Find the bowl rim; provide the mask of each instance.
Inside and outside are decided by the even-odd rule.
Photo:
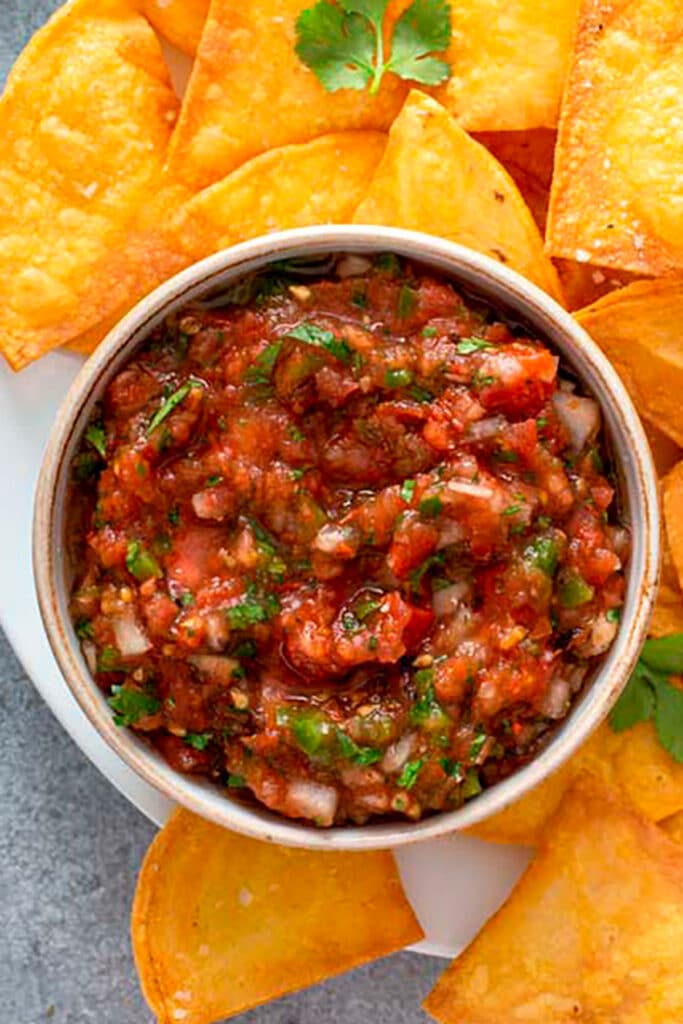
[[[175,802],[220,825],[259,839],[310,849],[362,850],[381,849],[437,838],[471,826],[503,810],[557,769],[603,720],[629,678],[645,638],[656,595],[659,564],[659,510],[657,478],[645,433],[629,396],[611,364],[570,313],[534,284],[491,258],[453,242],[407,229],[357,225],[330,225],[287,230],[240,243],[197,262],[158,286],[114,326],[79,372],[62,403],[48,438],[35,495],[33,529],[33,571],[39,607],[49,643],[72,695],[108,744],[140,777]],[[277,260],[298,256],[305,254],[394,252],[440,270],[455,283],[473,289],[495,308],[509,307],[528,319],[564,360],[581,364],[578,378],[588,381],[612,436],[615,460],[626,477],[633,542],[624,614],[615,641],[586,690],[544,748],[530,763],[456,810],[439,812],[418,822],[373,822],[360,826],[343,825],[319,830],[262,808],[235,801],[215,784],[176,772],[151,747],[129,730],[115,726],[105,699],[90,676],[68,615],[62,569],[60,497],[64,492],[73,450],[92,408],[107,383],[164,316],[228,279],[235,279]]]

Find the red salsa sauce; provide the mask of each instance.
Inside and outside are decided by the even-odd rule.
[[[629,538],[618,517],[597,404],[578,389],[548,347],[434,274],[387,254],[372,261],[346,256],[309,278],[287,267],[250,277],[218,301],[168,318],[112,381],[85,435],[73,467],[71,536],[78,570],[70,607],[86,657],[119,725],[144,733],[175,769],[203,775],[286,816],[328,826],[389,815],[413,818],[457,807],[531,759],[549,738],[617,632]]]

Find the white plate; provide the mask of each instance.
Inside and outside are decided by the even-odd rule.
[[[33,493],[44,447],[54,415],[82,361],[80,357],[57,351],[15,376],[0,357],[0,479],[4,481],[0,506],[0,564],[5,585],[0,588],[0,620],[26,671],[58,719],[86,755],[125,797],[154,822],[161,825],[173,806],[118,759],[83,714],[64,682],[45,637],[34,593],[30,546]],[[529,852],[523,848],[497,846],[455,834],[449,838],[401,848],[396,854],[406,890],[425,931],[426,939],[414,948],[424,954],[452,956],[462,949],[505,898],[529,859]]]

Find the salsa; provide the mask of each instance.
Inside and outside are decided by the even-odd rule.
[[[597,403],[581,391],[550,348],[433,273],[387,254],[374,260],[342,255],[315,275],[284,265],[242,281],[221,298],[169,317],[110,383],[74,461],[70,535],[78,573],[71,600],[72,619],[97,682],[107,695],[117,724],[143,733],[177,771],[200,774],[283,815],[326,826],[390,815],[412,818],[457,807],[533,758],[565,715],[617,632],[630,535],[620,522]]]

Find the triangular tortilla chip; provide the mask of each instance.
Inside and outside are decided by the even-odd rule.
[[[360,129],[386,130],[400,108],[409,86],[390,74],[386,75],[377,95],[346,89],[330,93],[295,55],[295,22],[301,11],[312,5],[310,0],[213,0],[171,147],[169,165],[174,177],[197,189],[215,182],[252,157],[275,147],[308,141],[323,134]],[[394,1],[392,9],[402,6]]]
[[[178,109],[156,37],[144,18],[125,0],[72,0],[33,38],[13,70],[0,104],[0,134],[3,139],[0,168],[0,348],[15,369],[88,330],[128,300],[131,285],[145,266],[133,266],[125,251],[130,226],[159,186],[167,144]]]
[[[422,931],[404,895],[391,852],[347,853],[287,849],[235,834],[179,809],[151,844],[138,881],[132,917],[133,949],[144,993],[160,1024],[209,1024],[397,950],[422,938]]]
[[[443,1024],[498,1024],[515,1021],[527,1024],[569,1024],[573,1022],[609,1024],[673,1024],[683,1019],[683,979],[680,968],[680,952],[683,947],[683,851],[656,826],[643,820],[605,786],[587,776],[574,786],[554,816],[537,856],[506,903],[444,975],[424,1004],[428,1012]]]
[[[240,241],[273,231],[319,224],[348,222],[365,193],[386,146],[386,136],[375,132],[348,132],[324,136],[307,143],[282,147],[256,157],[222,180],[204,190],[188,202],[176,218],[175,229],[184,246],[196,259]]]
[[[462,129],[444,107],[421,92],[413,90],[391,129],[388,146],[366,197],[354,215],[354,222],[360,224],[381,224],[420,230],[458,242],[494,258],[527,277],[558,298],[559,288],[553,267],[543,250],[543,243],[532,216],[511,177],[492,155]]]
[[[679,462],[664,478],[662,482],[662,492],[664,519],[668,545],[677,576],[679,587],[683,588],[683,462]]]
[[[572,50],[579,0],[463,0],[451,3],[452,19],[452,41],[447,57],[452,67],[452,76],[446,83],[433,91],[434,96],[452,112],[469,131],[520,130],[539,127],[556,127],[565,76]]]
[[[683,6],[674,0],[586,0],[582,7],[573,64],[563,102],[550,207],[547,238],[550,254],[656,276],[678,273],[683,269],[683,41]]]
[[[679,444],[683,446],[683,417],[681,413],[681,396],[683,392],[683,282],[673,281],[637,282],[609,294],[575,314],[578,321],[605,352],[627,387],[640,415],[652,422]]]
[[[210,0],[140,0],[140,9],[158,32],[179,49],[190,55],[194,55],[197,51],[206,19],[208,15]]]

